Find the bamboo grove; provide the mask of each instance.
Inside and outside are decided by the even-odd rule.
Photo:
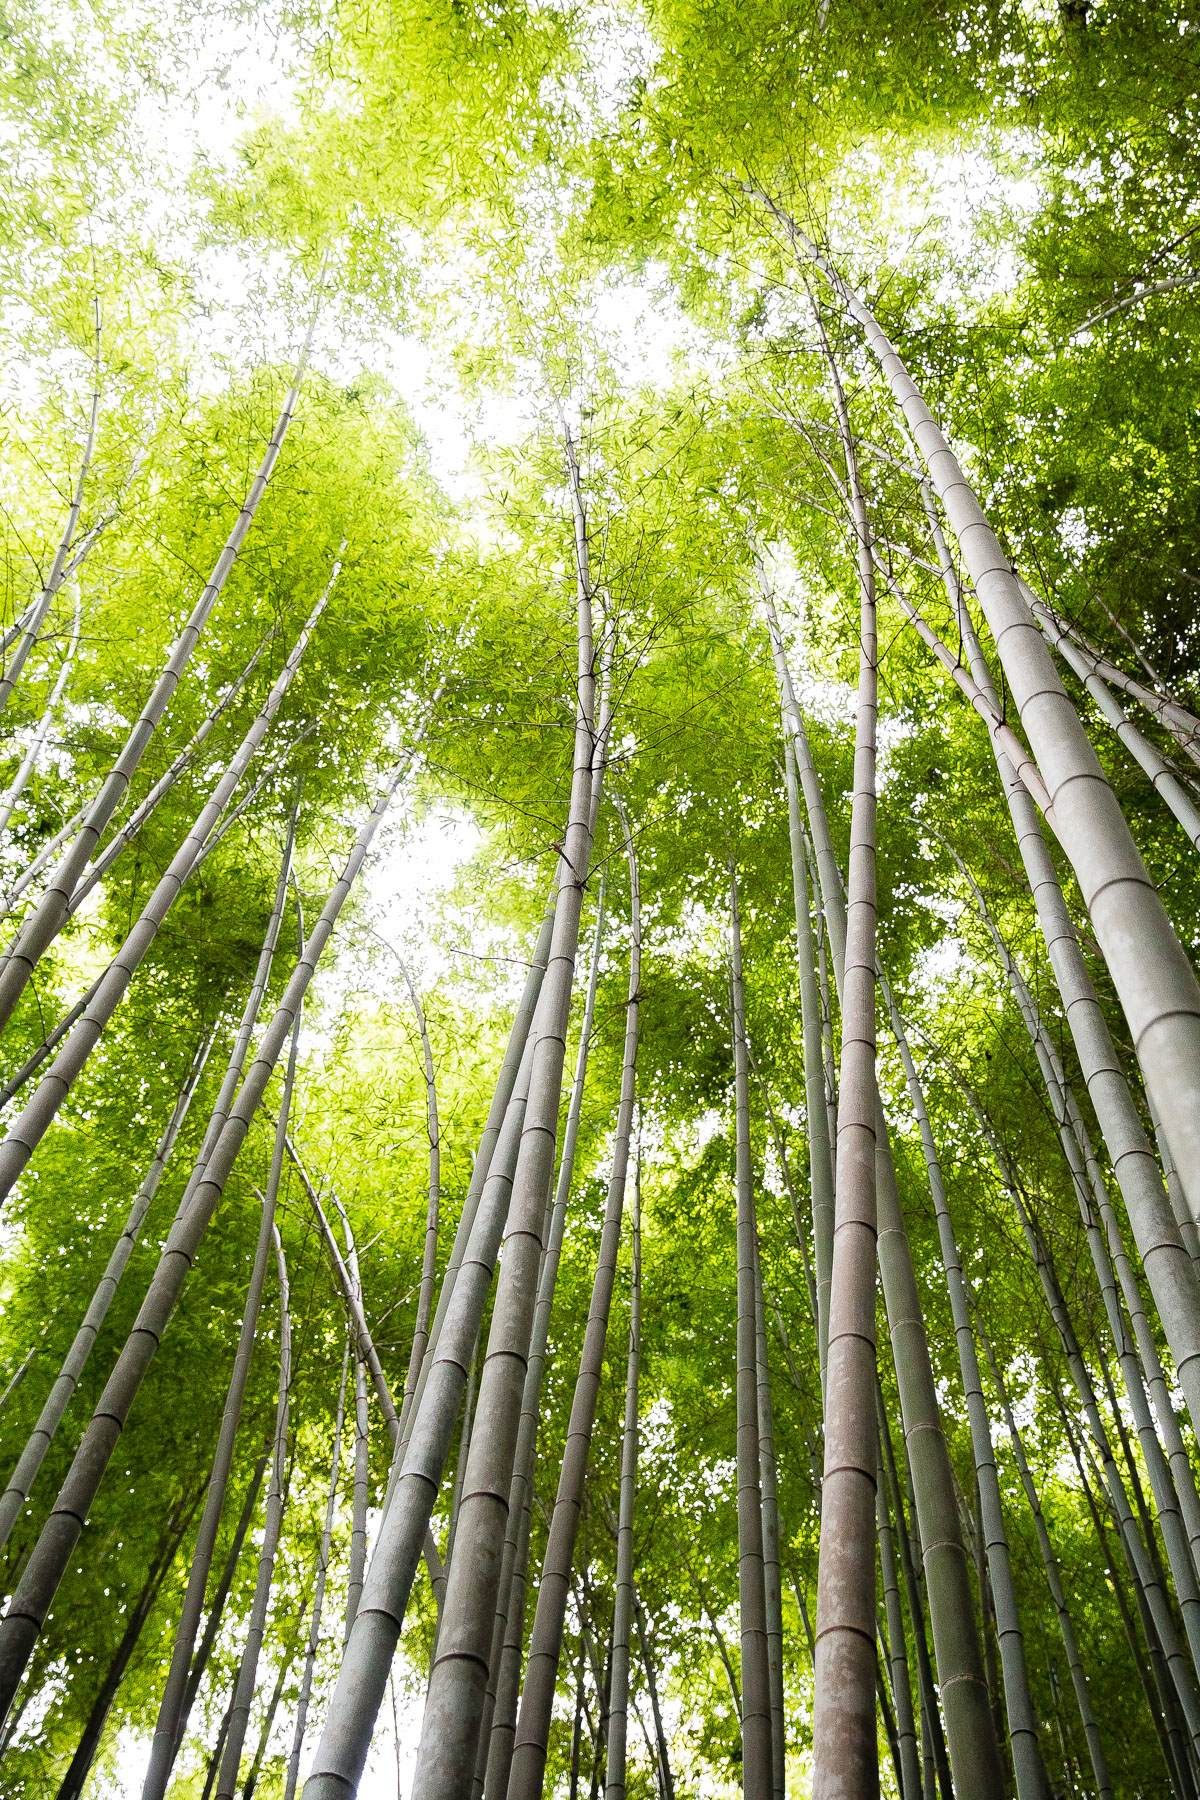
[[[1200,695],[1196,656],[1200,24],[1177,5],[606,2],[573,10],[533,0],[27,7],[17,0],[3,30],[3,590],[0,594],[0,1794],[157,1800],[543,1800],[795,1800],[1200,1796]]]

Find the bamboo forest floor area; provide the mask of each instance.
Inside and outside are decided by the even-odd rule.
[[[1200,1800],[1200,15],[1171,0],[5,0],[0,60],[0,1800]]]

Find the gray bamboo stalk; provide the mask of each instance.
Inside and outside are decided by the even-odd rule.
[[[1041,1556],[1057,1619],[1081,1721],[1087,1743],[1098,1800],[1112,1800],[1113,1793],[1102,1742],[1093,1707],[1057,1559],[1053,1549],[1039,1496],[1026,1455],[1022,1437],[1013,1414],[1007,1387],[998,1365],[989,1335],[979,1322],[976,1310],[976,1320],[996,1391],[1002,1407],[1023,1489],[1033,1519]]]
[[[43,845],[28,865],[14,880],[12,886],[0,892],[0,919],[8,917],[14,909],[18,901],[51,861],[62,845],[80,825],[86,815],[86,804],[77,809]]]
[[[0,1199],[7,1196],[50,1125],[127,990],[137,968],[147,954],[172,905],[203,854],[206,839],[219,820],[280,708],[310,637],[326,605],[341,565],[335,565],[330,581],[307,620],[268,697],[246,735],[103,976],[84,1014],[0,1145]]]
[[[559,1479],[542,1568],[514,1742],[508,1789],[509,1800],[538,1800],[543,1787],[548,1740],[579,1522],[581,1515],[617,1265],[636,1098],[636,1068],[639,1038],[641,959],[640,891],[636,856],[626,814],[618,801],[630,878],[630,933],[629,976],[621,1083],[611,1169],[593,1287],[578,1368]]]
[[[264,1518],[264,1531],[252,1604],[229,1717],[229,1722],[216,1789],[216,1800],[234,1800],[241,1757],[257,1676],[285,1504],[285,1483],[291,1374],[291,1329],[288,1280],[283,1246],[277,1227],[273,1229],[280,1294],[280,1371],[271,1473]],[[282,1127],[277,1136],[277,1160],[282,1163]]]
[[[633,1600],[641,1657],[654,1720],[659,1780],[660,1800],[675,1800],[675,1789],[659,1697],[658,1684],[644,1610],[635,1587],[633,1588]]]
[[[945,1705],[951,1760],[971,1793],[1000,1793],[1003,1778],[989,1705],[952,1474],[944,1438],[910,1250],[897,1195],[886,1124],[876,1089],[871,1114],[879,1226],[878,1257],[896,1360],[906,1438],[912,1458],[921,1540],[925,1544],[934,1642]],[[763,580],[763,593],[788,724],[792,734],[818,862],[823,908],[838,973],[839,947],[847,942],[840,878],[818,780],[792,686],[769,585]],[[861,1728],[867,1760],[875,1768],[874,1669],[868,1700],[863,1676]],[[859,1625],[865,1671],[866,1645],[874,1658],[874,1589],[872,1584],[870,1617]],[[845,1066],[848,995],[843,985],[843,1070],[839,1138],[847,1100]],[[871,1492],[870,1543],[874,1542],[875,1504]],[[873,1070],[873,980],[869,1013]],[[873,1433],[870,1466],[873,1489],[876,1461]],[[818,1591],[818,1651],[823,1632]],[[826,1429],[826,1467],[831,1457],[830,1434]],[[839,1146],[836,1177],[844,1176]],[[858,1475],[865,1479],[865,1448]],[[861,1329],[869,1329],[864,1303]],[[873,1335],[873,1292],[869,1328]]]
[[[208,1487],[152,1741],[141,1800],[163,1800],[182,1736],[182,1707],[231,1474],[273,1239],[287,1127],[294,1089],[303,1008],[298,1008],[291,1036],[283,1093],[265,1193],[261,1197],[261,1218],[254,1259]]]
[[[908,1666],[905,1648],[905,1631],[896,1567],[894,1534],[889,1514],[881,1452],[876,1498],[876,1514],[891,1683],[896,1719],[898,1775],[901,1800],[921,1800],[921,1772]]]
[[[1200,763],[1200,721],[1169,696],[1156,692],[1122,670],[1101,653],[1078,628],[1067,623],[1041,598],[1035,595],[1029,600],[1035,617],[1052,645],[1061,650],[1062,639],[1069,641],[1092,673],[1139,702],[1175,739],[1193,760]]]
[[[1200,1243],[1184,1194],[1164,1195],[1163,1179],[1121,1066],[1065,904],[1062,889],[1038,821],[1006,758],[997,752],[997,764],[1037,914],[1085,1082],[1125,1204],[1133,1234],[1193,1421],[1200,1419],[1200,1296],[1194,1259],[1200,1259]],[[943,577],[976,678],[994,697],[995,691],[932,503],[926,495],[930,524]],[[1164,1137],[1164,1168],[1174,1168]]]
[[[0,1395],[0,1414],[6,1409],[11,1399],[23,1382],[38,1353],[38,1347],[35,1343],[30,1348]]]
[[[538,1027],[536,1020],[517,1070],[502,1128],[489,1155],[489,1168],[440,1325],[437,1314],[414,1405],[411,1436],[394,1468],[394,1479],[343,1656],[315,1766],[304,1787],[305,1800],[321,1795],[342,1796],[356,1784],[365,1760],[452,1438],[510,1205]]]
[[[443,1321],[452,1303],[459,1270],[468,1246],[500,1136],[522,1068],[528,1084],[528,1070],[525,1060],[534,1031],[534,1020],[552,944],[555,911],[553,900],[543,919],[505,1051],[476,1158],[435,1307],[429,1341],[410,1414],[415,1414],[424,1393],[430,1354],[436,1349]],[[410,1435],[407,1425],[400,1442],[405,1449]]]
[[[348,1344],[344,1356],[336,1412],[326,1512],[318,1551],[312,1610],[304,1665],[298,1701],[292,1746],[284,1786],[284,1800],[294,1800],[312,1690],[315,1663],[320,1641],[323,1604],[336,1510],[341,1443],[350,1355]]]
[[[967,1290],[924,1095],[900,1015],[886,980],[880,975],[880,986],[900,1053],[914,1115],[917,1120],[935,1212],[950,1301],[980,1501],[987,1570],[993,1592],[1010,1744],[1017,1790],[1021,1800],[1049,1800],[1049,1786],[1039,1744],[1037,1718],[1030,1687],[990,1425],[975,1348]]]
[[[1091,670],[1088,659],[1065,634],[1055,645],[1063,659],[1082,682],[1106,722],[1146,775],[1195,847],[1200,847],[1200,813],[1178,777],[1160,754],[1136,727],[1101,678]]]
[[[181,1501],[169,1518],[166,1536],[152,1565],[136,1602],[130,1610],[125,1629],[91,1708],[79,1743],[58,1791],[57,1800],[78,1800],[88,1780],[113,1704],[151,1611],[190,1525],[199,1497],[197,1493],[189,1504]]]
[[[759,1404],[757,1240],[753,1168],[751,1160],[747,1044],[739,907],[736,868],[729,862],[729,961],[735,1100],[736,1235],[737,1324],[735,1373],[738,1554],[742,1697],[741,1723],[743,1787],[747,1800],[768,1800],[774,1791],[772,1689],[766,1592]]]
[[[461,1499],[473,1423],[477,1384],[477,1365],[474,1357],[469,1370],[464,1400],[458,1455],[456,1459],[455,1479],[452,1491],[449,1521],[447,1532],[447,1546],[444,1561],[448,1565],[452,1553],[458,1510]]]
[[[1170,1152],[1169,1146],[1151,1102],[1147,1095],[1147,1108],[1159,1153],[1165,1185],[1181,1239],[1192,1260],[1194,1267],[1200,1270],[1200,1228],[1192,1215]]]
[[[402,1443],[400,1421],[391,1391],[363,1311],[361,1278],[358,1270],[357,1255],[348,1215],[339,1197],[334,1193],[347,1245],[347,1257],[343,1259],[316,1189],[294,1143],[288,1137],[287,1149],[313,1211],[345,1300],[359,1354],[369,1373],[395,1458]],[[422,1549],[439,1613],[444,1593],[444,1571],[431,1528],[427,1524]]]
[[[194,764],[198,752],[222,717],[231,706],[257,666],[273,637],[273,632],[266,634],[239,674],[226,686],[191,738],[121,827],[82,873],[70,899],[69,914],[76,913],[84,900],[138,835],[163,798],[173,787],[182,773]]]
[[[100,400],[102,323],[99,298],[93,300],[94,319],[93,384],[90,398],[89,419],[79,470],[68,508],[67,519],[38,599],[29,612],[10,662],[0,677],[0,711],[6,707],[28,657],[36,643],[43,623],[65,578],[68,559],[73,546],[82,508],[84,489],[96,441]]]
[[[747,1036],[746,1046],[748,1061],[762,1100],[780,1171],[791,1209],[795,1233],[809,1296],[814,1325],[818,1324],[819,1312],[818,1290],[813,1266],[803,1225],[799,1201],[792,1175],[782,1131],[751,1045]]]
[[[346,1606],[343,1630],[343,1649],[360,1602],[367,1551],[367,1516],[369,1496],[369,1417],[367,1364],[351,1319],[355,1348],[354,1426],[354,1467],[352,1493],[351,1537]],[[346,1252],[345,1261],[353,1292],[361,1311],[362,1287],[355,1238],[346,1208],[335,1190],[333,1196],[342,1225]],[[307,1182],[306,1192],[313,1191]]]
[[[634,1605],[634,1517],[637,1481],[641,1282],[639,1183],[635,1182],[635,1199],[632,1216],[632,1250],[629,1333],[619,1501],[608,1738],[607,1743],[605,1800],[623,1800],[626,1792],[626,1759],[630,1674],[630,1660]]]
[[[1129,1024],[1133,1044],[1195,1214],[1200,1214],[1200,1112],[1194,1101],[1200,1073],[1200,984],[1176,935],[1086,733],[1054,667],[1053,658],[1017,580],[965,474],[898,353],[863,300],[819,250],[769,197],[756,192],[784,225],[797,249],[820,268],[851,317],[861,326],[941,500],[985,616],[1023,728],[1051,798],[1055,831],[1072,865],[1099,944]]]
[[[441,1180],[440,1174],[441,1142],[433,1052],[422,1002],[409,967],[398,957],[407,984],[421,1040],[425,1080],[429,1147],[429,1180],[426,1224],[417,1312],[401,1411],[401,1432],[406,1425],[429,1336],[437,1265]]]
[[[77,590],[74,604],[72,629],[67,650],[39,721],[30,739],[21,762],[8,788],[0,799],[0,833],[7,828],[14,809],[34,770],[74,664],[80,639],[81,601]]]
[[[245,1540],[256,1509],[258,1496],[269,1459],[270,1441],[257,1461],[236,1525],[219,1581],[190,1671],[181,1709],[178,1742],[182,1744],[193,1705],[209,1663],[224,1616],[224,1612],[237,1570]]]
[[[345,1619],[343,1633],[343,1649],[351,1631],[361,1598],[367,1555],[367,1514],[369,1498],[369,1418],[366,1368],[360,1357],[356,1359],[354,1396],[355,1406],[354,1472],[352,1500],[350,1558]]]
[[[761,1269],[761,1251],[756,1228],[753,1246],[756,1319],[756,1390],[760,1485],[762,1501],[763,1577],[765,1602],[768,1679],[770,1691],[773,1794],[781,1800],[785,1789],[786,1745],[783,1669],[784,1661],[778,1481],[766,1324],[766,1308]]]
[[[950,1800],[953,1788],[925,1623],[925,1611],[920,1573],[921,1548],[910,1529],[881,1388],[877,1375],[876,1392],[878,1434],[882,1449],[892,1515],[912,1630],[916,1666],[922,1742],[923,1790],[927,1800],[932,1800],[939,1790],[944,1800]]]
[[[860,589],[859,663],[846,930],[833,932],[835,970],[841,964],[842,1035],[835,1194],[835,1218],[825,1382],[826,1414],[813,1727],[813,1800],[864,1800],[878,1791],[878,1752],[875,1719],[875,1484],[877,1469],[874,1421],[876,1212],[876,1122],[874,994],[875,940],[875,742],[877,719],[877,646],[871,538],[849,431],[842,433],[852,500]]]
[[[512,1195],[505,1254],[499,1277],[456,1542],[456,1551],[426,1704],[414,1799],[428,1800],[448,1787],[466,1796],[473,1773],[480,1705],[485,1691],[520,1405],[554,1161],[567,1025],[583,891],[590,855],[590,805],[594,740],[594,687],[590,588],[581,569],[578,582],[576,721],[570,809],[562,843],[553,937],[532,1061],[530,1089]],[[380,1660],[391,1655],[411,1580],[404,1533],[388,1534],[388,1513],[334,1698],[317,1767],[306,1788],[306,1800],[342,1794],[361,1769],[381,1688]],[[470,1329],[451,1374],[443,1357],[453,1409],[449,1425],[436,1402],[426,1415],[433,1430],[417,1455],[422,1407],[419,1401],[404,1471],[413,1474],[413,1500],[426,1519],[442,1469],[481,1313],[473,1306],[459,1315]],[[374,1603],[371,1625],[364,1630],[369,1596]],[[372,1584],[376,1563],[385,1571],[377,1588]],[[490,1272],[491,1255],[479,1265]],[[367,1650],[376,1632],[378,1648]]]
[[[1014,1168],[980,1101],[943,1051],[988,1144],[1035,1265],[1051,1317],[1060,1340],[1101,1463],[1104,1487],[1110,1502],[1133,1579],[1146,1600],[1172,1686],[1185,1719],[1188,1736],[1194,1748],[1200,1748],[1200,1700],[1192,1667],[1181,1645],[1167,1599],[1138,1531],[1100,1414],[1095,1392],[1042,1236],[1033,1219]]]
[[[400,1425],[395,1403],[363,1310],[362,1285],[357,1266],[357,1254],[348,1216],[342,1203],[335,1194],[347,1245],[347,1255],[342,1256],[316,1187],[293,1140],[288,1137],[287,1150],[308,1199],[334,1270],[350,1319],[358,1354],[368,1371],[393,1446],[399,1441]]]
[[[237,1097],[214,1142],[194,1169],[139,1314],[115,1365],[57,1499],[0,1624],[0,1715],[6,1716],[127,1417],[155,1353],[292,1026],[295,1015],[384,816],[409,767],[412,751],[406,751],[392,772],[358,834],[342,872],[330,892]],[[243,1020],[247,1042],[251,1025]]]
[[[1148,1470],[1193,1657],[1200,1665],[1200,1586],[1196,1585],[1200,1558],[1200,1497],[1170,1396],[1158,1350],[1091,1142],[1051,1037],[1021,973],[997,927],[980,889],[957,853],[951,850],[971,889],[976,906],[992,938],[1035,1051],[1070,1172],[1133,1418]],[[1159,1442],[1144,1384],[1148,1379],[1163,1442]],[[1133,1340],[1126,1329],[1123,1301],[1133,1323]],[[1092,1198],[1105,1228],[1103,1238],[1092,1210]]]
[[[481,1714],[474,1783],[475,1796],[482,1790],[488,1800],[504,1800],[507,1791],[520,1690],[536,1444],[550,1323],[574,1170],[593,1028],[605,920],[606,876],[602,870],[598,889],[597,910],[574,1075],[539,1281],[522,1401],[487,1685]]]
[[[811,1203],[817,1302],[816,1316],[818,1349],[823,1371],[827,1357],[829,1287],[831,1278],[834,1199],[834,1177],[824,1088],[821,1003],[817,983],[815,954],[793,736],[788,732],[785,737],[785,772],[802,1022],[806,1120],[809,1154]]]
[[[180,633],[126,742],[89,806],[79,830],[29,917],[24,921],[0,967],[0,1029],[8,1021],[40,957],[62,927],[75,889],[111,818],[128,791],[129,785],[167,708],[244,541],[276,463],[295,408],[312,335],[312,325],[297,359],[295,371],[273,432],[236,521],[196,605]]]
[[[505,1800],[510,1770],[521,1679],[533,1493],[533,1475],[551,1307],[555,1290],[574,1166],[594,1013],[604,921],[606,871],[600,870],[596,922],[575,1072],[560,1154],[558,1176],[548,1222],[524,1384],[487,1683],[482,1706],[473,1785],[475,1800],[482,1793],[490,1800]],[[602,659],[598,725],[593,751],[590,832],[595,837],[606,769],[608,735],[611,723],[611,658],[615,629],[606,639]]]
[[[944,1434],[911,1251],[900,1205],[886,1124],[879,1108],[877,1161],[879,1262],[917,1514],[934,1647],[951,1768],[957,1790],[977,1796],[1003,1794],[1004,1778],[993,1722],[954,1481]]]
[[[216,1032],[203,1041],[121,1231],[74,1339],[14,1469],[0,1497],[0,1549],[8,1542],[80,1379],[136,1243],[137,1238],[195,1094]],[[21,1372],[28,1366],[32,1351]]]

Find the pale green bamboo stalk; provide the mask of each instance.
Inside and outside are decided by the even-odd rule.
[[[310,1624],[292,1743],[284,1786],[284,1800],[294,1800],[312,1690],[315,1664],[319,1646],[323,1606],[336,1509],[342,1433],[350,1353],[348,1344],[344,1355],[336,1410],[326,1510],[318,1553]]]
[[[313,608],[267,698],[168,866],[103,975],[81,1018],[0,1146],[0,1201],[8,1195],[62,1105],[115,1012],[181,890],[205,853],[205,844],[254,757],[283,702],[312,633],[327,604],[341,565],[335,565],[330,581]]]
[[[606,878],[602,871],[575,1069],[539,1281],[522,1401],[487,1685],[481,1711],[473,1790],[491,1800],[506,1800],[520,1692],[537,1433],[551,1316],[573,1177],[593,1028],[605,918]]]
[[[0,1029],[8,1021],[39,959],[61,928],[79,880],[116,809],[124,799],[132,779],[167,708],[244,541],[276,463],[297,402],[312,335],[311,325],[297,360],[295,371],[273,432],[236,521],[196,605],[180,633],[114,765],[101,784],[71,844],[31,914],[26,918],[0,965]]]
[[[1012,1443],[1019,1474],[1034,1523],[1042,1559],[1056,1615],[1089,1753],[1098,1800],[1112,1800],[1113,1793],[1106,1760],[1059,1568],[1021,1436],[1013,1414],[1007,1388],[998,1365],[990,1338],[982,1326],[977,1325]]]
[[[415,1572],[417,1534],[426,1531],[453,1432],[504,1223],[509,1227],[483,1369],[456,1546],[427,1698],[414,1800],[435,1800],[447,1785],[465,1797],[473,1772],[480,1705],[486,1684],[518,1421],[554,1159],[567,1028],[583,891],[589,864],[595,692],[590,583],[582,560],[578,569],[576,715],[570,810],[560,852],[553,932],[531,1065],[530,1089],[511,1194],[498,1195],[495,1208],[479,1207],[467,1248],[477,1259],[471,1281],[456,1280],[447,1304],[443,1334],[451,1338],[424,1359],[430,1385],[414,1401],[412,1433],[384,1519],[304,1800],[342,1800],[361,1774]],[[577,465],[568,446],[568,468],[578,503]]]
[[[769,1800],[776,1790],[774,1767],[774,1731],[766,1586],[760,1421],[759,1316],[756,1209],[750,1139],[747,1043],[738,889],[735,865],[731,858],[729,869],[729,959],[735,1099],[737,1329],[735,1376],[739,1610],[740,1616],[742,1705],[741,1710],[742,1782],[746,1800]]]
[[[621,1083],[611,1168],[594,1280],[534,1615],[508,1785],[508,1800],[539,1800],[542,1791],[549,1734],[579,1522],[582,1511],[590,1448],[601,1379],[619,1248],[636,1099],[636,1069],[639,1039],[641,962],[641,918],[638,867],[628,820],[618,799],[630,879],[630,952]]]
[[[285,1482],[291,1374],[291,1330],[288,1279],[283,1247],[277,1228],[273,1228],[280,1296],[280,1370],[271,1474],[265,1511],[263,1539],[245,1641],[231,1704],[225,1743],[216,1788],[216,1800],[235,1800],[240,1761],[255,1687],[266,1624],[285,1503]],[[283,1163],[282,1125],[277,1137],[277,1159]]]
[[[641,1284],[640,1223],[640,1148],[636,1160],[632,1222],[632,1250],[629,1329],[619,1502],[609,1718],[606,1765],[605,1800],[625,1800],[627,1721],[630,1686],[630,1659],[634,1606],[634,1516],[637,1478]]]
[[[767,1661],[771,1716],[772,1790],[776,1800],[783,1800],[786,1784],[786,1740],[784,1694],[784,1658],[778,1481],[766,1324],[766,1309],[761,1270],[761,1250],[756,1229],[753,1244],[756,1326],[756,1389],[760,1484],[762,1509],[763,1577],[765,1604]]]
[[[389,805],[407,772],[412,752],[406,751],[382,789],[321,912],[234,1104],[211,1148],[203,1149],[130,1336],[121,1351],[57,1499],[0,1624],[0,1715],[7,1716],[18,1686],[135,1397],[150,1366],[229,1175],[319,961]],[[247,1042],[251,1026],[243,1020]]]

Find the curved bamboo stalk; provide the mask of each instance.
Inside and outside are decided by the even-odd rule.
[[[328,585],[314,607],[263,706],[130,931],[101,978],[95,993],[66,1043],[0,1145],[0,1201],[7,1196],[50,1125],[119,1004],[178,895],[204,854],[205,844],[249,766],[286,695],[312,633],[326,605],[341,565],[336,565]]]
[[[0,1499],[0,1549],[8,1542],[76,1388],[118,1287],[196,1091],[215,1037],[215,1030],[203,1041],[121,1231],[74,1339]]]
[[[626,1756],[630,1661],[634,1603],[634,1516],[637,1480],[641,1286],[639,1149],[635,1163],[629,1331],[619,1501],[609,1720],[606,1763],[605,1800],[623,1800],[626,1793]]]
[[[303,1010],[298,1006],[291,1035],[283,1092],[265,1193],[261,1195],[261,1217],[253,1265],[210,1478],[150,1750],[148,1765],[142,1788],[142,1800],[162,1800],[182,1738],[182,1708],[196,1636],[203,1612],[204,1598],[228,1490],[272,1246],[287,1127],[293,1097]]]
[[[57,1499],[0,1625],[0,1714],[7,1716],[19,1683],[134,1400],[152,1360],[290,1030],[296,1013],[384,816],[409,767],[412,752],[407,750],[389,777],[357,837],[340,877],[332,888],[239,1093],[211,1148],[206,1147],[217,1122],[215,1116],[189,1183],[133,1329],[118,1358]],[[246,1041],[251,1027],[244,1021]]]
[[[22,924],[0,967],[0,1029],[7,1023],[40,957],[61,928],[77,885],[105,829],[121,801],[170,702],[243,543],[274,468],[295,408],[315,322],[314,315],[276,425],[235,523],[193,611],[182,630],[114,764],[96,794],[75,837],[31,914]]]
[[[284,1800],[294,1800],[311,1696],[316,1657],[319,1646],[323,1604],[336,1509],[341,1443],[350,1355],[348,1344],[344,1354],[336,1412],[326,1511],[318,1553],[311,1618],[291,1749],[284,1787]]]
[[[266,1503],[263,1538],[246,1636],[230,1711],[226,1737],[216,1789],[216,1800],[234,1800],[240,1763],[255,1685],[266,1624],[285,1503],[285,1482],[291,1374],[291,1328],[287,1269],[281,1237],[272,1222],[280,1295],[280,1371],[271,1477]],[[272,1168],[283,1161],[283,1126],[277,1134],[276,1153]]]
[[[565,1447],[541,1574],[515,1736],[508,1788],[509,1800],[536,1800],[542,1791],[549,1732],[580,1516],[604,1357],[619,1246],[636,1097],[636,1067],[639,1037],[641,944],[640,894],[637,861],[627,817],[618,799],[630,877],[630,933],[629,978],[621,1085],[610,1179],[590,1304],[573,1396]]]

